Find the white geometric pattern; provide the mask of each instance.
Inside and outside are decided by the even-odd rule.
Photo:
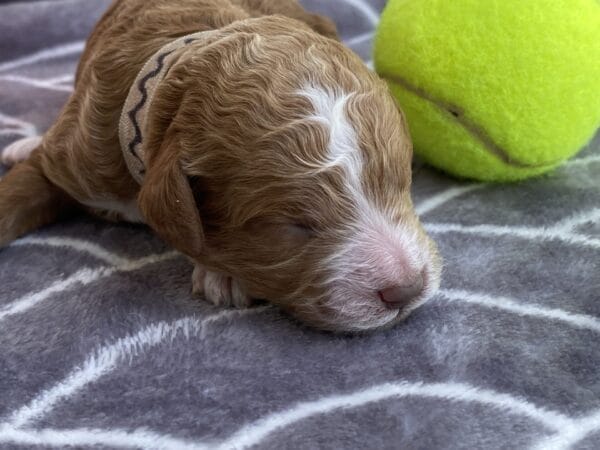
[[[104,429],[34,429],[34,425],[60,403],[74,396],[80,391],[117,367],[145,354],[165,341],[176,337],[204,339],[212,324],[270,310],[266,307],[242,311],[225,311],[204,317],[187,317],[170,322],[152,323],[132,334],[116,339],[93,351],[62,380],[41,391],[30,401],[11,412],[0,426],[0,443],[62,447],[68,445],[84,446],[101,445],[118,448],[183,449],[244,448],[259,444],[268,436],[305,419],[360,407],[372,403],[411,397],[481,405],[489,408],[490,413],[519,416],[537,422],[552,433],[535,442],[531,449],[567,449],[600,429],[600,410],[593,410],[585,415],[574,417],[536,405],[527,398],[454,381],[426,383],[403,380],[367,386],[353,392],[339,393],[300,402],[246,424],[220,442],[197,442],[142,428],[125,430],[116,428]],[[176,251],[133,258],[113,252],[90,240],[60,236],[43,238],[31,236],[12,243],[13,247],[39,246],[89,254],[103,264],[100,268],[81,268],[74,273],[51,284],[7,302],[0,309],[0,330],[3,320],[25,313],[45,301],[51,301],[77,287],[105,280],[117,273],[138,271],[147,266],[178,257]],[[488,237],[508,236],[543,246],[548,240],[599,251],[600,239],[579,234],[576,230],[582,223],[600,223],[600,208],[590,208],[547,227],[501,226],[492,224],[466,225],[455,223],[424,223],[428,231],[440,239],[448,233]],[[494,296],[484,293],[444,287],[436,298],[421,308],[430,308],[441,302],[458,302],[472,308],[489,308],[510,314],[600,333],[600,318],[535,304],[514,298]],[[83,49],[84,41],[74,41],[0,63],[0,84],[16,83],[34,88],[62,92],[67,96],[72,90],[73,75],[66,74],[45,78],[32,77],[21,73],[9,73],[39,62],[78,55]],[[416,205],[416,212],[426,218],[428,213],[467,194],[491,187],[485,184],[468,184],[445,188]],[[19,118],[0,113],[0,136],[32,136],[38,133],[34,124]],[[345,0],[348,6],[357,10],[374,27],[378,19],[378,12],[364,0]],[[565,167],[578,169],[600,161],[600,155],[595,154],[568,162]],[[359,45],[373,38],[373,31],[349,38],[348,45]]]
[[[7,317],[25,312],[39,303],[58,293],[63,292],[76,286],[80,286],[89,284],[110,276],[114,273],[136,271],[150,264],[158,263],[178,256],[178,252],[168,252],[157,255],[151,255],[141,258],[133,260],[123,259],[121,263],[110,267],[104,267],[97,269],[84,268],[69,276],[56,282],[40,291],[28,294],[9,303],[0,308],[0,322]],[[51,243],[47,246],[56,246],[56,242],[64,241],[66,246],[72,246],[67,243],[77,243],[71,247],[77,249],[87,249],[93,256],[104,255],[109,259],[119,260],[120,258],[102,249],[92,243],[83,242],[72,239],[57,239],[51,239]],[[17,241],[17,245],[21,244]]]
[[[25,137],[34,136],[38,134],[35,126],[32,124],[23,120],[13,117],[11,117],[0,112],[0,136],[5,135],[12,135]]]
[[[578,226],[587,223],[596,223],[600,221],[600,208],[596,208],[589,211],[585,211],[572,217],[570,217],[552,226],[542,227],[500,226],[483,224],[479,225],[467,226],[459,224],[451,224],[429,223],[425,225],[427,231],[434,234],[453,233],[458,233],[471,234],[483,236],[508,236],[523,239],[558,240],[568,244],[572,244],[590,247],[596,249],[600,249],[600,239],[592,238],[577,233],[573,230]]]
[[[0,430],[0,441],[27,443],[43,443],[47,445],[62,445],[66,442],[83,445],[101,444],[130,447],[141,445],[148,448],[216,448],[214,444],[192,444],[144,430],[138,433],[112,430],[24,430],[23,427],[44,414],[57,402],[72,395],[110,370],[127,356],[134,357],[167,338],[180,332],[187,338],[194,334],[200,334],[207,324],[226,318],[259,312],[266,308],[242,311],[225,311],[203,319],[190,317],[168,324],[163,322],[152,325],[131,336],[123,338],[94,352],[79,369],[75,369],[64,381],[38,395],[33,401],[14,412]],[[564,448],[600,428],[600,412],[581,419],[575,420],[561,414],[536,407],[525,400],[502,393],[454,383],[431,384],[400,382],[374,386],[352,394],[335,396],[297,405],[289,409],[244,427],[217,448],[243,448],[258,444],[267,434],[315,414],[323,414],[331,411],[361,406],[367,403],[408,396],[441,398],[454,401],[482,403],[511,414],[521,414],[538,421],[557,433],[542,444],[540,448]],[[107,268],[81,270],[62,281],[12,302],[0,310],[0,320],[8,315],[21,313],[53,294],[63,291],[78,283],[87,284],[120,271],[130,271],[177,256],[174,252],[131,260],[108,251],[94,243],[72,238],[39,238],[27,237],[11,245],[42,245],[52,247],[64,247],[85,252],[114,266]],[[441,298],[496,308],[512,313],[565,322],[570,325],[600,332],[600,320],[594,317],[570,313],[566,311],[520,304],[516,300],[454,290],[441,290]],[[517,233],[518,236],[531,239],[554,237],[558,231],[571,232],[575,226],[587,221],[600,219],[600,208],[565,220],[547,230],[549,235],[541,232]],[[442,192],[423,203],[441,206],[440,198],[451,200],[457,196]],[[571,238],[566,241],[576,243]]]
[[[39,51],[26,56],[20,57],[14,60],[0,63],[0,72],[5,72],[44,61],[74,55],[78,55],[82,52],[85,45],[85,41],[77,41],[66,44],[64,44]]]
[[[47,79],[38,79],[16,75],[0,75],[0,81],[21,83],[33,87],[71,93],[74,89],[72,87],[63,85],[64,83],[73,81],[73,75],[68,75]]]

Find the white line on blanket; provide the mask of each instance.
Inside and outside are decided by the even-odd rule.
[[[81,53],[83,50],[85,45],[85,41],[76,41],[66,44],[64,44],[39,51],[13,60],[0,63],[0,72],[4,72],[10,70],[37,62]]]
[[[16,75],[4,75],[0,77],[0,81],[5,81],[19,83],[38,88],[63,92],[69,93],[73,91],[73,87],[57,84],[51,83],[45,80],[27,77]]]
[[[565,167],[565,166],[569,167],[583,165],[587,165],[590,163],[600,162],[600,154],[595,154],[597,155],[590,155],[586,157],[579,158],[570,160],[568,161],[562,166],[560,167]]]
[[[57,402],[72,395],[80,389],[116,368],[119,363],[137,356],[149,348],[159,344],[167,338],[176,336],[179,331],[187,338],[193,335],[203,336],[206,325],[221,320],[261,312],[270,307],[261,307],[242,310],[225,310],[205,318],[187,317],[170,323],[162,321],[145,327],[136,333],[122,338],[93,352],[84,363],[74,370],[65,378],[53,387],[44,391],[34,398],[31,402],[12,414],[9,425],[18,428],[40,417],[52,409]]]
[[[8,424],[0,429],[0,441],[9,442],[58,446],[68,443],[72,445],[106,445],[111,446],[174,449],[241,449],[257,445],[269,435],[307,418],[340,410],[355,408],[371,403],[407,397],[433,398],[455,402],[475,403],[485,405],[513,415],[524,416],[536,421],[555,432],[576,426],[576,421],[560,413],[539,407],[522,398],[462,383],[443,383],[397,382],[381,384],[347,394],[333,395],[316,400],[297,403],[286,410],[273,413],[244,426],[223,442],[199,442],[193,443],[166,435],[161,435],[146,429],[127,431],[118,429],[114,430],[81,429],[71,430],[18,430]]]
[[[596,409],[593,413],[577,419],[570,424],[558,431],[559,432],[539,441],[531,450],[567,450],[577,443],[584,439],[589,435],[600,430],[600,410]]]
[[[521,303],[517,300],[505,297],[496,297],[484,294],[452,289],[443,289],[438,292],[441,296],[450,301],[465,302],[508,311],[523,316],[527,316],[564,322],[576,328],[588,329],[596,332],[600,332],[600,319],[589,315],[568,312],[562,309],[554,308],[548,308],[536,305],[526,304]]]
[[[14,129],[11,128],[7,129],[0,129],[0,136],[16,136],[27,137],[32,136],[35,134],[31,134],[21,129]]]
[[[457,224],[433,223],[428,223],[424,225],[426,230],[433,234],[452,233],[458,233],[479,235],[486,236],[509,236],[526,239],[555,240],[559,240],[566,243],[590,247],[596,249],[600,249],[600,239],[585,236],[574,233],[560,233],[555,231],[551,228],[537,227],[502,226],[490,225],[478,225],[468,226]]]
[[[17,118],[6,115],[0,112],[0,135],[12,135],[33,136],[37,135],[37,130],[35,126],[31,123]],[[2,125],[9,127],[7,128],[1,128]]]
[[[6,129],[0,129],[0,136],[17,136],[26,137],[35,136],[34,132],[33,134],[23,129],[8,128]]]
[[[423,215],[451,200],[466,193],[486,187],[488,185],[484,183],[480,183],[478,184],[474,184],[449,188],[434,195],[428,199],[423,201],[415,207],[415,209],[418,215]],[[591,155],[586,157],[567,161],[562,167],[567,167],[585,165],[596,162],[600,162],[600,155]]]
[[[591,210],[580,212],[559,222],[553,226],[549,228],[549,232],[553,234],[559,235],[561,234],[582,236],[574,232],[576,228],[587,223],[593,223],[600,222],[600,208],[595,208]]]
[[[287,410],[274,413],[242,428],[217,448],[224,449],[249,447],[257,444],[272,432],[286,427],[294,423],[312,416],[328,413],[340,409],[346,409],[358,407],[370,403],[395,398],[412,396],[430,398],[438,398],[452,401],[480,403],[512,414],[526,416],[539,422],[551,429],[558,430],[572,424],[572,420],[568,417],[556,412],[539,407],[522,398],[461,383],[422,383],[398,382],[396,383],[386,383],[348,394],[336,395],[312,401],[299,403]]]
[[[138,429],[130,431],[118,429],[107,430],[83,428],[69,430],[65,429],[44,429],[40,430],[26,429],[17,429],[6,425],[0,427],[0,442],[9,443],[16,443],[27,446],[40,445],[57,447],[61,448],[75,446],[91,446],[100,445],[112,448],[129,448],[153,450],[163,450],[167,449],[180,450],[203,450],[207,448],[182,439],[175,438],[165,434],[161,434],[145,429]]]
[[[374,31],[369,31],[371,32],[364,33],[353,37],[348,39],[344,42],[346,46],[351,46],[359,44],[370,39],[374,36]]]
[[[343,0],[348,4],[361,12],[369,21],[372,25],[376,25],[379,21],[379,15],[375,9],[370,5],[362,0]]]
[[[117,272],[127,272],[137,270],[147,265],[174,258],[180,255],[176,252],[169,252],[161,254],[148,256],[135,260],[126,261],[121,265],[113,267],[107,267],[96,269],[85,268],[80,270],[66,278],[58,281],[40,291],[28,294],[4,306],[0,311],[0,321],[10,316],[26,311],[52,295],[69,289],[77,285],[86,285],[103,278],[105,278]]]
[[[453,187],[442,191],[419,203],[415,208],[416,213],[419,215],[423,215],[453,199],[464,194],[480,189],[486,186],[486,184],[469,184],[471,185]]]
[[[55,77],[43,79],[46,82],[55,85],[68,83],[72,84],[74,81],[74,75],[70,73],[62,75],[60,75]]]
[[[10,246],[19,246],[36,245],[52,247],[66,247],[78,251],[87,253],[96,258],[115,266],[129,264],[133,261],[126,257],[118,255],[105,249],[99,245],[89,241],[85,240],[67,237],[25,237],[11,243]]]
[[[26,295],[12,302],[0,309],[0,321],[10,316],[21,313],[31,308],[52,295],[59,292],[62,292],[77,284],[85,285],[105,276],[109,273],[114,272],[114,269],[103,268],[94,270],[87,268],[78,271],[67,278],[56,282],[41,291]]]

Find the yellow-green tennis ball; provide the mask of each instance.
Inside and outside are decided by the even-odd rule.
[[[407,118],[414,143],[415,152],[430,164],[457,176],[482,180],[505,181],[522,179],[551,170],[574,154],[588,142],[600,124],[600,2],[596,0],[390,0],[382,15],[375,41],[375,69],[389,84]]]

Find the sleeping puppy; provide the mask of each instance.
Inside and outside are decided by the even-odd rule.
[[[335,28],[329,20],[304,11],[294,0],[116,0],[97,25],[88,42],[77,71],[75,90],[56,122],[43,137],[20,140],[4,150],[4,161],[15,165],[0,182],[0,246],[79,207],[111,219],[146,223],[163,239],[194,261],[193,290],[216,304],[245,307],[255,298],[270,300],[303,321],[323,329],[342,331],[368,330],[393,325],[434,293],[439,284],[440,264],[434,243],[426,236],[413,209],[410,196],[412,148],[406,124],[384,82],[365,67],[359,58],[337,41]]]

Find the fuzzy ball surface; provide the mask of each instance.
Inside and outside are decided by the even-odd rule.
[[[375,40],[374,62],[376,71],[386,80],[407,118],[416,153],[430,164],[456,176],[487,181],[514,181],[541,174],[554,168],[577,152],[592,138],[600,123],[600,1],[592,0],[390,0],[382,15]]]

